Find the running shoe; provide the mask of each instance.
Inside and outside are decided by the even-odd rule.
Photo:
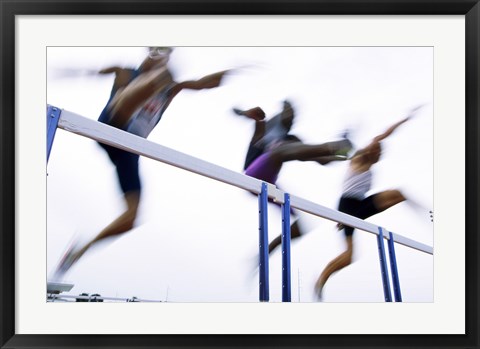
[[[72,242],[65,252],[60,261],[58,265],[54,274],[54,279],[56,280],[60,280],[63,276],[70,268],[74,263],[75,261],[75,256],[76,252],[78,249],[78,242],[77,240],[73,240]]]
[[[314,288],[315,298],[317,302],[322,302],[323,300],[323,287],[320,287],[316,285],[315,286]]]
[[[338,150],[333,154],[336,156],[341,156],[348,157],[349,152],[352,150],[353,146],[352,142],[347,138],[349,134],[345,134],[347,137],[343,137],[343,140],[339,142],[342,144],[340,145]]]

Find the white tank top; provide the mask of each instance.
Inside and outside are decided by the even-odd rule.
[[[343,192],[342,196],[347,197],[359,199],[361,200],[365,198],[366,194],[371,188],[372,178],[372,174],[370,170],[363,172],[355,172],[350,169],[349,170],[343,184]]]
[[[166,89],[150,98],[144,105],[135,112],[127,129],[127,131],[140,137],[147,138],[148,136],[160,120],[168,105],[170,98],[172,86],[168,86]]]

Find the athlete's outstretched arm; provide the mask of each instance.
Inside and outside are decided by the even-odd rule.
[[[198,80],[190,80],[177,83],[175,87],[173,87],[173,91],[175,94],[179,92],[183,89],[190,89],[197,90],[214,88],[220,86],[224,76],[230,70],[228,70],[218,72],[205,76]]]
[[[113,67],[104,68],[97,72],[100,74],[106,74],[117,73],[123,68],[121,68],[117,66],[111,66]]]
[[[131,80],[134,69],[128,68],[122,68],[117,66],[113,66],[111,67],[105,68],[98,71],[98,74],[102,74],[102,75],[115,73],[115,79],[113,85],[114,90],[115,90],[121,87],[125,87],[130,81]]]
[[[375,137],[373,140],[378,142],[381,141],[389,136],[401,125],[407,121],[412,117],[410,116],[409,116],[405,118],[396,123],[391,126],[383,133]]]

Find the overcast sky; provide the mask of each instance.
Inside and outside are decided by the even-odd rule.
[[[382,161],[375,165],[372,192],[396,187],[424,206],[426,210],[414,210],[405,202],[368,220],[394,232],[433,246],[434,233],[428,210],[433,208],[433,49],[426,47],[287,47],[279,48],[217,47],[195,48],[179,47],[174,50],[169,64],[176,80],[196,78],[214,71],[237,67],[244,67],[228,75],[222,87],[206,91],[182,91],[172,103],[149,140],[241,173],[248,144],[253,131],[253,122],[232,114],[231,107],[247,108],[260,105],[270,117],[278,112],[284,99],[290,99],[298,115],[292,131],[307,143],[319,143],[336,139],[344,129],[351,129],[351,138],[356,147],[362,147],[418,104],[426,104],[414,119],[403,125],[385,141]],[[257,199],[245,191],[148,159],[140,159],[140,168],[143,185],[143,196],[137,227],[131,232],[86,254],[66,275],[66,281],[75,284],[72,293],[99,293],[104,296],[133,297],[180,302],[258,302],[258,276],[254,268],[258,252],[258,216]],[[123,203],[113,168],[104,151],[93,140],[58,130],[47,169],[47,274],[51,273],[73,235],[85,240],[94,236],[122,212]],[[137,67],[147,53],[144,47],[96,48],[49,47],[47,51],[48,74],[47,103],[96,120],[109,96],[113,76],[88,75],[88,71],[101,69],[113,65]],[[314,300],[313,287],[316,279],[327,263],[344,250],[344,236],[335,229],[335,223],[307,214],[300,214],[308,234],[292,244],[292,301],[310,302]],[[383,294],[375,235],[356,230],[355,236],[355,263],[331,277],[324,289],[324,302],[383,302]],[[331,208],[336,208],[348,163],[337,163],[326,166],[303,162],[292,162],[284,165],[278,184],[283,190]],[[396,251],[403,298],[405,302],[433,302],[433,256],[398,245]],[[281,301],[281,256],[278,250],[270,259],[270,301]],[[273,238],[281,232],[280,210],[275,206],[269,206],[269,238]]]

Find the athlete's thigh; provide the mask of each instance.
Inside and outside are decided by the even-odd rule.
[[[375,206],[379,209],[377,210],[383,211],[405,200],[404,196],[397,190],[393,189],[395,190],[388,190],[377,193],[373,198]]]

